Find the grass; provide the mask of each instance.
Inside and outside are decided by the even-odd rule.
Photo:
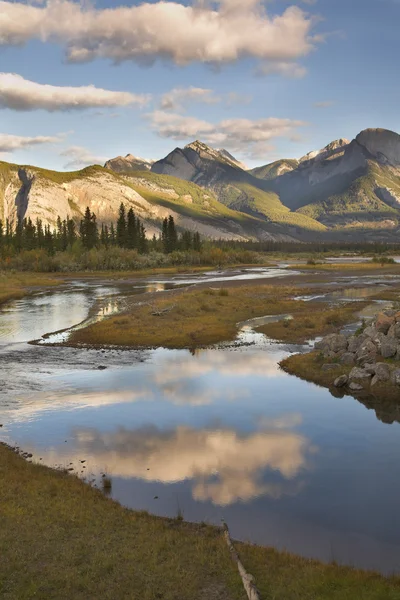
[[[271,338],[286,342],[301,343],[318,335],[325,335],[336,331],[345,324],[353,321],[357,312],[363,308],[367,303],[359,302],[351,302],[335,307],[330,307],[327,303],[317,302],[308,302],[304,303],[298,302],[300,306],[291,320],[285,320],[274,323],[270,323],[260,327],[257,330]]]
[[[323,357],[321,353],[317,351],[313,351],[308,353],[292,355],[282,361],[280,365],[286,373],[300,377],[300,378],[319,385],[325,387],[332,388],[334,380],[339,376],[345,374],[348,376],[353,367],[339,364],[338,369],[333,371],[322,371],[321,366],[326,363],[336,362]],[[380,383],[371,388],[368,383],[364,392],[360,393],[375,399],[380,402],[385,402],[393,406],[393,402],[399,403],[399,389],[390,383]],[[391,360],[378,359],[378,362],[385,362],[388,364],[394,364]]]
[[[364,263],[325,263],[298,265],[294,264],[287,267],[289,269],[317,271],[353,271],[362,270],[382,272],[383,267],[385,270],[385,274],[389,273],[400,273],[400,264],[383,261],[383,264],[376,262],[369,261]]]
[[[63,282],[61,278],[57,278],[34,273],[15,273],[1,272],[0,270],[0,305],[5,303],[11,300],[20,298],[40,288],[50,288],[59,285]]]
[[[180,290],[157,296],[151,303],[133,304],[127,312],[109,318],[73,333],[68,343],[75,344],[83,343],[91,345],[113,345],[143,347],[159,347],[177,348],[203,346],[233,339],[236,335],[238,322],[255,317],[285,313],[298,309],[300,303],[289,298],[293,292],[292,288],[267,285],[245,286],[240,285],[230,292],[213,288]],[[155,311],[162,312],[158,317],[153,315]]]
[[[0,531],[0,597],[6,600],[39,598],[45,600],[129,599],[154,600],[246,600],[243,587],[220,530],[211,526],[190,524],[178,519],[165,519],[126,509],[72,475],[27,462],[8,448],[0,445],[0,501],[2,520]],[[288,600],[381,600],[394,600],[400,598],[400,580],[335,565],[327,565],[270,549],[244,544],[237,544],[244,565],[255,577],[263,599]]]

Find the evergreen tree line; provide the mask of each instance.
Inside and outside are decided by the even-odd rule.
[[[161,235],[157,238],[154,234],[151,240],[147,239],[144,225],[131,208],[127,212],[123,203],[121,203],[117,222],[98,226],[96,214],[87,207],[78,229],[74,220],[68,217],[63,221],[58,216],[56,227],[51,229],[49,225],[44,225],[39,218],[34,224],[31,219],[19,219],[14,228],[7,219],[5,225],[0,219],[0,249],[7,248],[17,253],[26,250],[43,249],[52,254],[65,251],[72,247],[79,239],[86,250],[102,247],[108,248],[113,246],[129,249],[136,250],[141,254],[146,254],[151,251],[158,251],[168,254],[178,250],[193,251],[200,251],[202,246],[200,235],[189,231],[177,232],[174,219],[171,215],[163,220]]]

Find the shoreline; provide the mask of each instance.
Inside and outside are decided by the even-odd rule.
[[[206,599],[241,600],[245,598],[241,580],[230,558],[221,527],[201,523],[187,523],[178,515],[175,520],[125,508],[96,489],[64,471],[29,462],[5,444],[0,444],[0,498],[4,519],[0,534],[0,547],[3,551],[0,567],[0,591],[9,595],[4,597],[32,597],[33,593],[42,598],[62,599],[68,598],[167,598],[173,600]],[[283,600],[303,598],[342,600],[362,597],[367,600],[383,597],[388,600],[395,600],[400,593],[400,577],[395,575],[386,577],[377,573],[300,557],[268,547],[234,542],[247,571],[253,574],[262,598],[272,597]]]

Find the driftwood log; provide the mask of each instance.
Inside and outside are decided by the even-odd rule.
[[[239,556],[233,545],[227,524],[224,521],[223,524],[224,536],[228,546],[231,556],[233,560],[237,565],[238,570],[243,582],[243,584],[249,600],[261,600],[260,596],[255,584],[254,577],[246,571],[243,565],[240,560]]]
[[[175,309],[175,304],[174,306],[168,307],[161,310],[156,310],[158,309],[153,308],[153,311],[151,313],[152,316],[161,316],[173,310],[174,307]]]

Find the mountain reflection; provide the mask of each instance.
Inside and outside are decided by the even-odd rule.
[[[139,478],[146,481],[170,484],[193,479],[192,495],[195,500],[205,501],[209,500],[218,505],[225,506],[240,500],[247,501],[258,496],[267,495],[277,499],[283,495],[294,495],[301,489],[302,483],[298,476],[309,467],[309,459],[314,449],[307,438],[295,432],[281,430],[279,423],[277,428],[242,435],[231,429],[213,429],[199,430],[185,426],[179,426],[172,430],[165,431],[152,426],[134,430],[121,429],[111,433],[101,432],[95,429],[79,429],[74,432],[77,458],[83,456],[97,465],[106,465],[110,475],[126,478]],[[46,457],[47,461],[55,461],[57,452],[53,451]],[[265,480],[267,475],[269,470],[269,482]]]

